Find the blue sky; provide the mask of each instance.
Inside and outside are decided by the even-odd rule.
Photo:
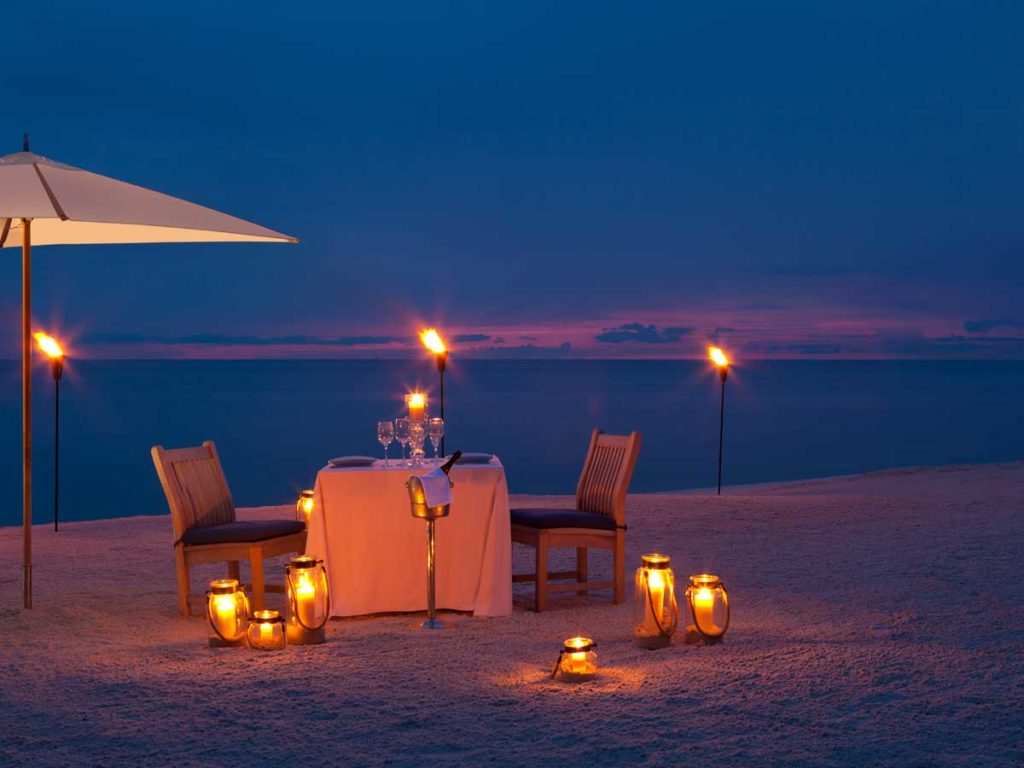
[[[276,3],[44,2],[20,10],[0,51],[7,92],[2,107],[9,151],[17,151],[25,129],[39,154],[206,204],[302,238],[300,245],[41,248],[36,251],[35,321],[68,337],[81,356],[365,356],[407,354],[420,324],[436,324],[460,341],[465,354],[511,356],[694,356],[715,339],[747,357],[1024,357],[1024,217],[1024,51],[1018,40],[1024,14],[1019,3],[969,2],[634,4],[568,3],[311,3],[292,9]],[[18,253],[8,250],[0,264],[0,311],[7,323],[0,354],[17,355]]]

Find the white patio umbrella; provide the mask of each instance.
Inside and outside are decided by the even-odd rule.
[[[31,498],[31,245],[205,242],[298,242],[295,238],[195,204],[44,158],[30,152],[26,135],[23,152],[0,157],[0,247],[22,247],[23,484],[24,570],[24,608],[32,608]]]

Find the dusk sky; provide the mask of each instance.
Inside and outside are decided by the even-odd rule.
[[[1024,357],[1024,45],[1024,6],[1017,2],[426,3],[44,2],[11,13],[0,57],[5,83],[0,153],[19,151],[23,130],[41,155],[210,206],[300,238],[299,245],[189,245],[38,248],[33,255],[36,324],[68,336],[78,357],[380,356],[408,353],[418,327],[437,324],[466,356],[692,357],[716,339],[740,357]],[[1,355],[18,357],[19,252],[8,249],[0,260]]]

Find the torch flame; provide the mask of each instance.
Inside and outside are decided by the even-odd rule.
[[[714,364],[720,368],[724,368],[730,365],[729,359],[720,347],[711,346],[708,349],[709,358],[714,362]]]
[[[435,354],[443,354],[448,351],[445,345],[437,330],[433,328],[429,328],[420,332],[420,339],[426,348]]]
[[[50,358],[56,358],[63,357],[64,353],[57,341],[52,337],[42,332],[36,332],[33,335],[37,342],[39,349]]]

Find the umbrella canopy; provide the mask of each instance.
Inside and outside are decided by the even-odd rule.
[[[31,524],[32,520],[31,448],[31,245],[205,242],[298,242],[295,238],[189,202],[54,161],[30,152],[26,135],[23,152],[0,157],[0,247],[22,247],[22,339],[24,606],[32,608]]]
[[[21,247],[23,238],[22,219],[32,219],[31,245],[202,242],[297,242],[295,238],[186,201],[51,160],[27,151],[0,157],[0,246]]]

